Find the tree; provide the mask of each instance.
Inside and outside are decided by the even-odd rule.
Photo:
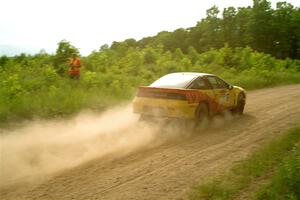
[[[300,59],[300,8],[297,8],[296,10],[295,8],[292,14],[290,25],[290,27],[289,27],[291,32],[290,33],[291,50],[289,53],[289,57],[293,59]]]
[[[235,8],[233,7],[224,8],[223,14],[223,20],[221,21],[222,35],[222,43],[227,43],[228,45],[233,47],[237,45],[237,32],[236,15],[237,13]]]
[[[293,12],[293,7],[292,5],[285,2],[278,2],[276,6],[276,9],[273,14],[273,29],[275,30],[273,36],[274,37],[273,42],[275,48],[273,48],[273,52],[272,53],[276,55],[278,57],[283,58],[289,56],[289,52],[292,47],[291,46],[291,33],[294,31],[290,29],[291,25],[291,21]]]
[[[69,41],[63,40],[58,43],[58,47],[56,51],[56,53],[54,57],[54,66],[58,73],[62,75],[65,71],[67,67],[69,59],[71,58],[73,54],[79,54],[79,50],[68,42]]]
[[[271,3],[266,0],[253,0],[253,7],[251,13],[250,24],[249,29],[251,36],[250,46],[255,49],[259,51],[263,51],[269,53],[272,51],[273,45],[273,36],[274,31],[272,25],[272,14]]]
[[[212,7],[206,11],[207,15],[207,17],[199,23],[197,27],[200,38],[199,39],[198,45],[200,48],[200,52],[203,52],[208,50],[212,48],[219,48],[223,46],[222,44],[221,37],[221,19],[218,18],[219,11],[218,7],[214,6]]]
[[[110,47],[106,44],[105,44],[101,46],[99,50],[100,51],[107,51],[109,48]]]
[[[110,53],[115,54],[114,58],[120,58],[126,55],[129,49],[138,49],[142,51],[150,47],[154,48],[159,45],[163,46],[163,50],[174,53],[178,47],[184,54],[189,54],[189,47],[193,46],[198,53],[202,53],[211,49],[221,49],[225,44],[231,47],[246,47],[248,46],[257,51],[269,53],[279,58],[284,58],[289,57],[294,59],[300,57],[300,9],[293,7],[290,3],[282,2],[277,3],[276,9],[271,8],[271,3],[267,0],[253,0],[253,6],[235,8],[233,7],[224,8],[221,18],[219,8],[216,6],[209,8],[206,13],[206,18],[198,22],[196,26],[184,29],[180,28],[172,32],[168,31],[163,31],[152,37],[146,37],[138,41],[132,39],[128,39],[122,42],[113,42],[110,48],[106,46],[99,51],[110,49]],[[145,57],[145,63],[153,63],[155,59],[150,52],[146,52]]]
[[[2,66],[3,67],[9,60],[10,59],[6,56],[4,55],[0,57],[0,66]]]
[[[252,8],[250,7],[241,7],[240,9],[239,7],[236,16],[236,20],[235,20],[237,32],[236,45],[236,46],[240,47],[244,47],[249,46],[251,41],[253,40],[252,37],[252,36],[249,31],[250,24],[250,20]]]

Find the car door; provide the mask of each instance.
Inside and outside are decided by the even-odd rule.
[[[232,107],[234,99],[234,95],[232,91],[230,89],[229,84],[224,81],[221,79],[215,76],[206,76],[207,79],[211,85],[213,89],[215,95],[215,99],[216,101],[219,105],[219,109],[230,108]]]
[[[212,90],[210,85],[207,80],[202,77],[198,77],[197,79],[193,81],[189,87],[189,89],[193,89],[205,94],[211,98],[215,98],[213,97],[215,96],[213,91]]]

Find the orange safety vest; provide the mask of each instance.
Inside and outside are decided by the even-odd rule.
[[[72,75],[76,75],[80,73],[80,69],[81,65],[80,60],[77,56],[76,58],[72,58],[71,63],[70,61],[70,65],[69,74]]]

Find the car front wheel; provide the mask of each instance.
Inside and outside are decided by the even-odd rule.
[[[237,102],[237,106],[233,109],[233,113],[240,115],[242,115],[244,111],[245,103],[245,95],[241,93],[238,95]]]

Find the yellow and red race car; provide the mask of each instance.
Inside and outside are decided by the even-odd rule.
[[[133,102],[133,112],[140,114],[142,117],[149,116],[175,118],[184,118],[197,119],[201,120],[217,113],[221,113],[228,110],[241,115],[243,113],[246,100],[246,93],[243,88],[229,84],[215,75],[203,73],[179,72],[165,75],[151,84],[150,86],[143,86],[139,87],[137,94]]]

